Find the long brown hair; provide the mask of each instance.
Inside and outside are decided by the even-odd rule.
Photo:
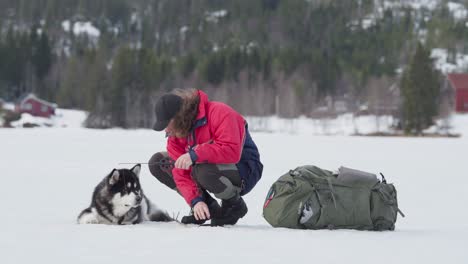
[[[181,108],[174,118],[173,117],[172,127],[176,136],[176,137],[183,138],[188,136],[194,122],[198,113],[198,109],[200,101],[198,93],[196,89],[176,89],[171,92],[181,97],[182,97],[182,104]]]

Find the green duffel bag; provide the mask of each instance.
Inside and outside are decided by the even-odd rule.
[[[282,227],[300,229],[347,229],[370,230],[394,230],[398,212],[404,216],[398,208],[396,189],[393,184],[388,184],[383,176],[381,181],[373,174],[344,167],[340,167],[337,173],[322,169],[315,166],[306,165],[297,168],[280,177],[271,187],[264,203],[263,216],[273,227]]]

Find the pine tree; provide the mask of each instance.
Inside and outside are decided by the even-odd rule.
[[[40,36],[37,32],[37,27],[33,27],[29,36],[29,42],[30,52],[28,60],[32,65],[32,67],[30,75],[34,75],[38,78],[33,79],[36,80],[34,87],[37,87],[36,92],[38,92],[39,96],[44,97],[49,99],[53,97],[52,92],[44,85],[44,80],[48,73],[52,65],[52,50],[49,41],[48,35],[44,32],[40,33]]]
[[[52,64],[52,52],[47,33],[43,31],[37,43],[37,45],[33,54],[32,60],[35,67],[37,77],[42,81],[49,71]]]
[[[133,79],[133,71],[136,66],[134,62],[134,54],[132,50],[128,48],[121,48],[118,52],[112,70],[112,77],[111,84],[107,92],[106,96],[108,96],[110,104],[111,125],[126,128],[127,124],[126,120],[127,114],[126,93],[131,87]]]
[[[83,76],[80,65],[81,63],[77,57],[73,57],[68,59],[66,65],[64,65],[62,70],[60,86],[57,92],[55,97],[55,101],[62,107],[67,108],[77,108],[81,107],[80,102],[81,102],[82,94],[80,83],[80,79]]]
[[[1,34],[0,36],[0,98],[4,96],[5,96],[5,84],[3,83],[5,78],[4,76],[5,66],[4,59],[5,61],[5,54],[3,40]],[[0,26],[1,28],[1,23]]]
[[[4,55],[4,69],[3,73],[4,75],[5,81],[10,88],[11,97],[16,98],[23,94],[26,90],[25,83],[25,74],[27,65],[27,61],[30,55],[29,38],[28,36],[18,33],[17,35],[11,27],[7,33],[5,38]]]
[[[438,115],[438,105],[440,89],[439,74],[433,67],[429,51],[419,42],[416,51],[403,75],[400,88],[402,97],[401,114],[402,112],[402,127],[407,134],[421,134],[422,131],[433,124],[433,119]]]

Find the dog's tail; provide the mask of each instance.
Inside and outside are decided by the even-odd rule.
[[[147,210],[146,214],[149,221],[164,222],[168,222],[175,221],[175,219],[174,219],[167,214],[167,212],[165,212],[160,209],[154,204],[145,196],[145,198],[147,205]]]
[[[152,212],[152,213],[148,215],[148,217],[150,221],[163,222],[169,222],[176,221],[171,217],[167,214],[167,213],[160,210],[156,210],[158,211]]]

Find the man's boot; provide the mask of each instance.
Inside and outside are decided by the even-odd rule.
[[[222,213],[220,217],[214,217],[211,222],[211,226],[217,226],[232,225],[236,224],[239,219],[243,217],[247,214],[248,210],[247,206],[242,198],[238,194],[232,198],[222,201],[221,209]]]
[[[207,205],[209,209],[211,218],[219,217],[221,214],[221,208],[218,203],[216,199],[214,199],[205,189],[203,192],[203,196]],[[181,223],[186,224],[195,224],[200,225],[204,224],[207,220],[199,219],[201,220],[196,220],[195,216],[193,214],[193,210],[191,210],[190,215],[182,217],[181,222]]]

